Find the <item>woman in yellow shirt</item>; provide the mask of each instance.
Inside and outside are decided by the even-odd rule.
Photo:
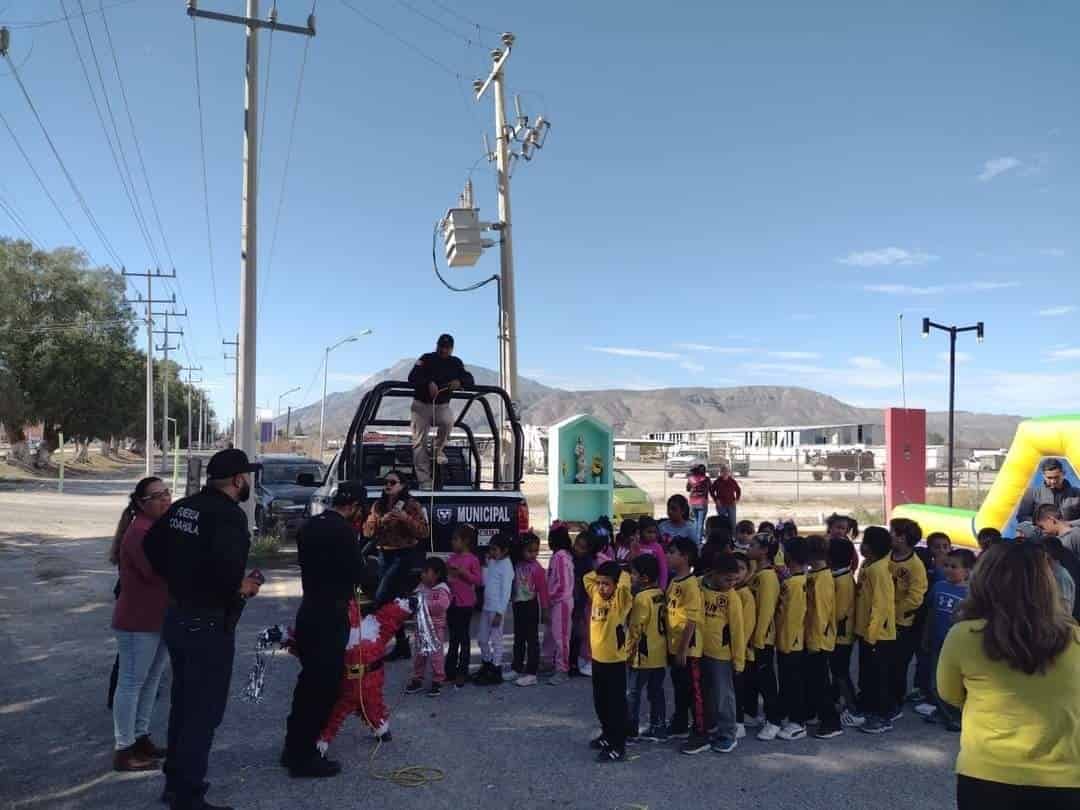
[[[971,580],[969,597],[959,608],[958,619],[948,633],[938,661],[937,686],[941,699],[962,709],[962,737],[957,762],[957,803],[959,810],[1033,809],[1046,810],[1076,810],[1080,805],[1080,629],[1062,608],[1049,561],[1043,549],[1027,543],[994,545],[980,555]]]

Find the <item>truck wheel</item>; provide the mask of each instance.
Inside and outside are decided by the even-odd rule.
[[[813,479],[816,481],[823,481],[824,475],[821,471],[815,470],[812,473]]]
[[[860,474],[863,481],[871,481],[875,478],[873,472],[864,471]]]
[[[841,480],[841,475],[840,471],[836,470],[829,471],[829,476],[831,481],[837,482]]]
[[[850,482],[854,481],[856,478],[856,473],[851,471],[844,472],[844,480]]]

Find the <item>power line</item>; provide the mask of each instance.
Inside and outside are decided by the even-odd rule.
[[[124,263],[119,257],[108,238],[98,223],[77,184],[68,170],[39,113],[9,54],[5,54],[5,58],[19,87],[33,114],[54,156],[77,199],[79,204],[102,244],[118,267],[122,267]]]
[[[30,243],[33,249],[40,250],[38,243],[29,229],[24,220],[12,203],[6,201],[0,196],[0,208]]]
[[[343,6],[367,22],[412,51],[433,65],[452,77],[460,79],[462,75],[412,42],[406,39],[356,7],[346,0],[339,0]]]
[[[219,309],[212,244],[211,223],[208,189],[206,154],[206,150],[201,93],[200,65],[196,21],[192,16],[192,23],[194,58],[194,68],[198,114],[203,191],[204,195],[204,206],[207,236],[208,257],[214,306],[214,311],[219,339],[224,340]]]
[[[483,25],[464,16],[451,7],[448,6],[438,0],[429,0],[434,6],[469,26],[476,29],[478,33],[483,30],[496,35],[502,33],[497,30]]]
[[[92,254],[77,234],[72,224],[65,214],[48,188],[2,112],[0,112],[0,121],[6,129],[33,175],[44,193],[71,234],[75,242],[91,261],[96,264],[93,259]]]
[[[100,125],[103,133],[115,168],[120,179],[123,190],[136,221],[139,231],[147,247],[150,257],[158,264],[152,245],[148,238],[148,234],[124,173],[98,101],[88,69],[74,29],[69,19],[65,19],[66,25],[75,51]],[[107,100],[107,90],[102,82],[102,94]],[[64,0],[60,0],[61,9],[66,13],[66,8]],[[91,36],[87,28],[88,39]]]
[[[5,26],[11,29],[29,29],[45,27],[67,21],[75,15],[68,15],[65,9],[64,16],[56,18],[32,21],[19,21],[4,23]],[[103,6],[102,10],[116,8],[123,6],[131,5],[139,0],[119,0],[107,6]],[[101,13],[99,12],[89,12],[92,13]]]
[[[99,0],[99,7],[108,45],[116,72],[122,100],[125,109],[141,170],[160,238],[171,267],[175,267],[175,263],[164,231],[153,191],[143,157],[140,143],[128,100],[124,83],[105,10],[104,0]]]
[[[278,228],[284,200],[289,170],[300,101],[311,39],[309,38],[305,43],[299,74],[291,119],[281,184],[277,203],[267,264],[266,277],[259,303],[259,309],[261,312],[269,288],[278,234]]]
[[[474,47],[484,47],[479,38],[473,39],[462,34],[436,18],[419,9],[406,0],[393,0],[399,5],[408,11],[434,25],[454,37],[463,40],[467,46]]]
[[[257,171],[261,172],[263,150],[267,111],[268,107],[273,50],[274,36],[274,29],[271,28],[269,37],[268,52],[265,78],[261,100],[262,102],[262,112],[258,136]]]

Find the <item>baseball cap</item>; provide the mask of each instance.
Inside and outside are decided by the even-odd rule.
[[[240,474],[255,471],[258,466],[250,462],[246,453],[239,449],[231,448],[217,452],[210,460],[207,466],[207,478],[211,480],[224,479]]]
[[[344,481],[339,484],[332,500],[333,506],[340,506],[357,503],[363,504],[366,499],[366,490],[362,482],[348,481]]]
[[[438,337],[436,346],[443,346],[454,347],[454,340],[453,336],[447,333],[443,333]]]

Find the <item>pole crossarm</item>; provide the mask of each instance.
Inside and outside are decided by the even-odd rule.
[[[272,11],[270,16],[266,19],[198,9],[196,0],[189,0],[187,7],[187,14],[192,17],[198,17],[276,31],[299,34],[314,37],[316,33],[314,15],[308,15],[306,27],[277,22],[276,10]]]

